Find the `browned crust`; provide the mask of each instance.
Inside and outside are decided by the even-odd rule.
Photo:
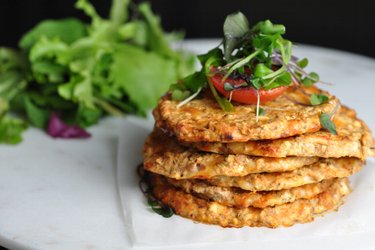
[[[245,190],[254,191],[266,191],[287,189],[307,184],[319,182],[326,179],[347,177],[359,171],[362,167],[364,163],[360,159],[354,158],[340,158],[334,159],[331,158],[327,159],[322,159],[318,162],[310,166],[303,167],[292,171],[285,172],[252,174],[242,177],[217,176],[207,180],[207,181],[213,185],[225,187],[237,187]]]
[[[310,199],[326,190],[337,179],[324,180],[318,183],[309,184],[298,187],[276,191],[269,191],[257,192],[247,191],[236,188],[213,186],[204,181],[198,180],[177,180],[169,178],[166,178],[167,182],[173,186],[182,190],[187,193],[192,194],[203,199],[217,202],[225,206],[237,207],[238,208],[254,207],[263,208],[293,202],[299,199]],[[160,176],[155,176],[155,178],[164,178]]]
[[[308,157],[315,156],[327,158],[334,157],[356,157],[364,159],[368,156],[372,155],[370,149],[373,144],[372,133],[365,123],[357,118],[355,111],[346,107],[342,107],[340,112],[336,115],[334,120],[337,129],[338,135],[334,135],[326,131],[322,130],[317,132],[286,138],[274,140],[253,141],[232,143],[206,142],[200,142],[189,144],[199,150],[210,152],[225,154],[243,154],[260,156],[275,157],[298,156]]]
[[[157,127],[174,135],[181,141],[188,142],[199,142],[203,141],[212,142],[242,142],[252,140],[275,139],[287,137],[305,133],[318,131],[321,127],[319,117],[321,113],[331,113],[339,103],[338,99],[314,87],[306,88],[300,88],[304,91],[297,91],[293,87],[276,99],[267,103],[265,108],[267,111],[265,115],[260,117],[258,123],[256,120],[255,105],[239,105],[235,104],[235,111],[231,112],[226,112],[221,109],[213,98],[194,99],[185,105],[179,108],[177,106],[178,102],[170,100],[169,96],[162,97],[153,113]],[[321,92],[329,96],[328,102],[318,106],[302,105],[298,103],[308,103],[308,96],[313,93],[319,93]]]
[[[144,168],[149,171],[177,179],[195,178],[206,179],[217,175],[238,176],[243,176],[252,173],[290,171],[316,162],[320,159],[316,157],[294,157],[278,158],[256,157],[238,154],[225,155],[201,152],[181,146],[176,140],[158,131],[153,131],[147,139],[144,148]]]
[[[311,199],[300,199],[294,202],[276,206],[263,208],[263,209],[251,207],[245,208],[236,208],[224,206],[216,202],[210,202],[179,190],[166,183],[152,181],[151,185],[154,196],[162,202],[173,209],[176,214],[202,223],[219,225],[223,227],[245,227],[243,226],[258,227],[262,226],[273,228],[284,226],[291,226],[297,223],[304,223],[313,221],[316,216],[335,210],[343,203],[345,197],[350,193],[350,189],[348,179],[344,178],[334,182],[326,191],[319,194]]]
[[[365,133],[363,134],[361,142],[363,147],[363,155],[373,157],[375,156],[375,145],[373,136],[369,127],[362,121],[362,125],[363,123]]]

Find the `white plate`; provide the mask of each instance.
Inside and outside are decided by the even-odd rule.
[[[125,227],[116,181],[116,165],[117,135],[121,130],[125,120],[106,119],[99,125],[89,130],[95,136],[88,140],[54,140],[37,130],[31,129],[26,133],[23,144],[15,146],[0,146],[0,245],[13,249],[127,249],[131,248]],[[318,72],[324,81],[333,82],[335,86],[322,86],[339,97],[343,103],[349,105],[357,110],[360,117],[366,121],[371,128],[375,130],[375,118],[373,110],[375,106],[374,94],[375,90],[375,60],[361,56],[333,50],[307,46],[301,46],[295,49],[297,55],[308,57],[310,61],[309,70]],[[278,248],[296,249],[302,247],[327,249],[334,246],[339,246],[343,249],[375,247],[375,241],[372,235],[356,233],[343,239],[335,237],[324,237],[318,240],[295,239],[277,243]],[[188,42],[183,45],[198,53],[203,52],[217,44],[217,41],[197,40]],[[232,243],[231,247],[254,249],[268,247],[274,244],[265,242],[253,246],[249,240],[246,244]],[[193,249],[226,249],[229,245],[214,245],[197,246]],[[150,127],[150,121],[141,122],[137,121],[139,126]],[[136,124],[136,119],[127,120],[124,124]],[[363,204],[364,210],[368,204]]]

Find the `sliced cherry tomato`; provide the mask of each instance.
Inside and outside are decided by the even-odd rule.
[[[232,100],[240,103],[249,104],[257,104],[257,94],[255,89],[252,87],[250,88],[244,88],[236,89],[232,91]],[[209,78],[210,79],[215,88],[223,95],[227,98],[231,97],[230,96],[230,92],[224,89],[224,83],[227,82],[234,86],[242,85],[245,81],[241,79],[235,80],[228,77],[224,82],[222,81],[223,75],[218,73]],[[275,99],[283,93],[285,92],[288,87],[286,86],[281,86],[276,88],[268,90],[259,89],[258,91],[260,99],[260,103],[265,103]]]

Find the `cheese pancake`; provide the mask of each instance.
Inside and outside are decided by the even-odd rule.
[[[371,150],[373,143],[372,135],[370,130],[365,123],[357,118],[355,111],[346,107],[342,107],[340,111],[335,115],[334,120],[338,135],[331,134],[330,132],[323,130],[314,133],[310,133],[292,137],[274,140],[250,141],[246,142],[226,143],[221,143],[197,142],[199,143],[190,144],[200,150],[224,154],[242,154],[262,156],[273,157],[300,156],[306,157],[315,156],[327,158],[332,157],[357,157],[362,159],[375,154]]]
[[[315,87],[299,87],[301,88],[290,87],[284,94],[272,101],[267,102],[263,107],[266,111],[265,115],[259,116],[259,120],[256,122],[256,105],[234,104],[235,110],[231,112],[226,112],[222,110],[214,99],[208,95],[200,99],[193,99],[182,107],[178,107],[178,102],[171,100],[170,95],[163,97],[159,102],[153,113],[157,127],[174,135],[181,141],[188,142],[242,142],[252,140],[275,139],[287,137],[317,131],[321,128],[319,117],[322,113],[330,113],[336,109],[339,105],[338,99]],[[314,93],[322,93],[328,96],[328,101],[326,103],[316,106],[309,105],[309,96]]]
[[[347,177],[359,171],[363,167],[364,162],[356,158],[342,158],[332,159],[334,158],[325,159],[321,158],[321,160],[309,166],[302,167],[292,171],[272,173],[267,173],[251,174],[242,177],[216,176],[207,180],[210,184],[225,187],[237,187],[245,190],[254,191],[260,191],[281,190],[301,186],[307,184],[319,182],[326,179]]]
[[[248,191],[236,188],[213,186],[202,180],[177,180],[169,178],[165,180],[173,186],[182,190],[185,192],[210,201],[215,201],[223,205],[232,207],[243,208],[251,206],[261,208],[289,203],[299,199],[310,199],[326,190],[336,179],[323,180],[322,182],[305,185],[293,188],[276,191],[262,191],[258,192]],[[154,178],[164,178],[159,175]]]
[[[297,223],[304,223],[313,221],[316,216],[321,215],[327,212],[336,210],[343,202],[345,198],[350,192],[349,183],[347,177],[336,181],[325,191],[310,199],[300,199],[290,203],[279,205],[273,207],[259,208],[250,207],[246,208],[235,208],[222,205],[216,202],[211,202],[197,197],[175,188],[171,185],[164,182],[159,182],[151,179],[152,192],[156,198],[166,205],[172,208],[175,213],[179,215],[202,223],[219,225],[223,227],[245,227],[243,226],[258,227],[262,226],[273,228],[284,226],[291,226]]]
[[[219,154],[200,152],[194,149],[181,146],[177,141],[161,132],[156,130],[150,134],[146,141],[144,148],[144,168],[149,171],[175,179],[198,178],[205,179],[220,175],[235,176],[244,176],[253,173],[290,171],[316,162],[320,159],[317,157],[294,157],[278,158],[256,157],[237,154],[223,155]]]

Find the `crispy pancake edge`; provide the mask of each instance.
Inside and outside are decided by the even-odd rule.
[[[336,179],[323,180],[322,182],[304,185],[299,187],[277,191],[271,191],[257,192],[247,191],[236,188],[214,186],[200,180],[175,180],[170,178],[166,178],[166,181],[173,186],[182,190],[185,192],[209,201],[214,201],[226,206],[241,208],[252,207],[264,208],[269,206],[273,206],[293,202],[299,199],[309,199],[325,191]],[[152,178],[165,178],[161,176],[156,176]]]
[[[183,147],[175,140],[159,131],[155,130],[147,137],[144,147],[144,166],[146,170],[173,178],[177,179],[196,178],[206,179],[217,175],[242,176],[253,173],[289,171],[317,162],[320,159],[317,157],[294,157],[278,158],[256,157],[238,154],[232,154],[226,155],[203,152],[199,152],[195,149]]]
[[[321,113],[331,113],[339,103],[338,99],[315,87],[305,88],[296,92],[292,90],[288,91],[278,98],[267,103],[268,112],[256,122],[255,116],[255,105],[235,105],[235,111],[231,112],[224,112],[212,98],[194,99],[182,107],[177,108],[177,102],[171,100],[168,94],[160,100],[153,113],[157,127],[174,135],[181,141],[188,142],[199,142],[203,141],[212,142],[242,142],[252,140],[275,139],[287,137],[305,133],[318,131],[321,127],[319,117]],[[317,106],[310,106],[298,104],[299,102],[291,101],[291,99],[306,99],[306,96],[313,93],[323,93],[329,97],[328,103]],[[308,103],[307,100],[302,101]]]
[[[336,159],[331,158],[327,159],[321,159],[320,161],[309,166],[302,167],[292,171],[285,172],[252,174],[241,177],[217,176],[207,180],[207,182],[213,185],[225,187],[235,187],[251,191],[266,191],[287,189],[313,183],[316,183],[326,179],[347,177],[359,171],[363,167],[364,162],[356,158],[338,158]]]
[[[370,149],[373,145],[372,133],[366,124],[361,120],[357,118],[354,110],[343,106],[340,111],[335,117],[335,121],[338,133],[338,135],[334,135],[326,131],[322,130],[314,133],[310,133],[281,139],[229,143],[211,142],[201,142],[186,144],[202,151],[224,154],[242,154],[258,156],[273,157],[283,157],[292,156],[309,157],[316,156],[326,158],[335,157],[333,158],[344,157],[357,157],[364,160],[367,156],[373,155]]]
[[[311,199],[300,199],[294,202],[267,208],[260,209],[251,207],[247,208],[235,208],[224,206],[216,202],[210,202],[186,193],[173,187],[169,184],[152,182],[151,185],[154,196],[163,203],[172,208],[176,214],[202,223],[219,225],[223,227],[242,227],[246,226],[253,227],[267,227],[274,228],[282,226],[286,227],[291,226],[297,223],[305,223],[313,221],[315,217],[337,209],[343,202],[345,198],[350,192],[349,181],[345,178],[334,182],[330,188]]]

